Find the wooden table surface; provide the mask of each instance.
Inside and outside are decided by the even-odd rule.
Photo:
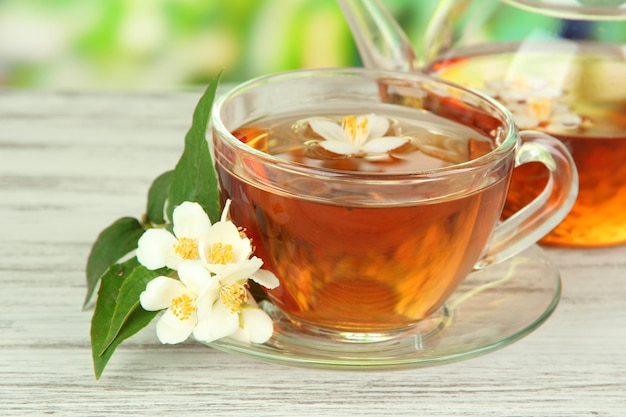
[[[143,214],[147,188],[155,176],[175,166],[200,92],[148,94],[144,93],[67,93],[0,89],[0,416],[113,416],[212,415],[245,416],[401,416],[626,416],[626,246],[597,250],[545,249],[561,272],[563,287],[562,300],[550,319],[531,334],[509,346],[477,358],[429,368],[383,372],[354,372],[302,369],[264,363],[223,353],[194,342],[173,346],[159,344],[152,324],[119,348],[99,381],[94,380],[89,340],[91,312],[80,309],[85,293],[84,266],[91,244],[101,230],[119,217]]]

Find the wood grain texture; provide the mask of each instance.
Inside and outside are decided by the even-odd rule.
[[[267,364],[218,352],[193,342],[177,346],[160,346],[152,325],[120,347],[99,381],[93,378],[89,341],[90,311],[80,310],[86,289],[84,274],[86,256],[98,232],[121,216],[143,214],[146,193],[153,178],[176,164],[199,92],[170,94],[74,93],[1,90],[0,101],[0,416],[113,416],[210,415],[233,416],[453,416],[626,416],[626,246],[599,250],[546,249],[562,273],[563,291],[561,303],[551,318],[532,334],[504,349],[474,359],[436,367],[403,371],[368,373],[308,370]]]

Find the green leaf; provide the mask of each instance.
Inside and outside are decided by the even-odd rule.
[[[171,270],[164,268],[157,270],[149,270],[141,265],[136,267],[128,277],[123,282],[118,292],[115,308],[112,314],[107,336],[100,351],[100,356],[112,344],[119,335],[121,330],[125,324],[133,324],[128,320],[132,314],[140,305],[139,301],[140,295],[145,289],[147,284],[153,279],[158,276],[168,274]]]
[[[165,212],[165,208],[167,201],[170,185],[172,182],[174,171],[170,170],[165,172],[155,179],[149,189],[146,214],[146,222],[153,225],[161,225],[166,223]]]
[[[221,77],[221,72],[208,86],[198,103],[193,115],[192,125],[185,138],[185,146],[182,154],[175,168],[172,182],[169,189],[167,213],[169,219],[172,219],[172,213],[175,207],[186,201],[193,201],[200,204],[214,223],[220,219],[220,207],[217,180],[206,136],[207,126],[212,109],[216,91]]]
[[[91,335],[92,357],[94,366],[95,378],[99,379],[106,365],[116,349],[123,341],[132,336],[151,322],[158,313],[145,311],[141,308],[136,308],[132,311],[112,342],[108,342],[108,336],[121,290],[125,282],[140,266],[135,257],[123,263],[111,266],[103,276],[98,294],[97,300],[91,323]]]
[[[123,263],[112,265],[102,276],[101,283],[94,311],[91,322],[91,328],[90,332],[91,338],[92,354],[96,376],[98,379],[108,360],[108,358],[103,362],[99,354],[104,346],[117,300],[118,293],[124,281],[139,264],[135,257]]]
[[[88,304],[95,289],[103,274],[107,269],[133,250],[137,248],[137,242],[145,230],[137,219],[129,217],[125,217],[119,219],[102,231],[94,243],[88,258],[86,271],[87,281],[87,293],[83,304],[83,308]]]
[[[118,334],[117,337],[101,355],[97,355],[94,351],[94,368],[96,376],[96,379],[99,379],[106,365],[118,346],[125,340],[131,337],[144,328],[155,318],[159,311],[147,311],[141,308],[137,308],[129,316],[126,324],[122,328]]]

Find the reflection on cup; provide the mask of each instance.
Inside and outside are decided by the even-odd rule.
[[[496,101],[453,84],[419,75],[369,70],[342,69],[289,72],[253,80],[223,95],[214,108],[212,119],[215,158],[223,198],[232,200],[231,216],[252,240],[257,254],[280,280],[280,286],[267,294],[273,303],[295,323],[321,333],[363,341],[385,339],[409,329],[436,311],[474,268],[487,267],[526,248],[551,230],[568,212],[576,196],[577,178],[571,158],[560,142],[544,135],[519,135],[508,111]],[[498,225],[516,159],[521,163],[537,161],[547,165],[552,181],[537,202],[522,209],[515,218]]]

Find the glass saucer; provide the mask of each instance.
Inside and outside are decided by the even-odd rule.
[[[432,366],[467,359],[499,349],[518,340],[533,331],[549,317],[559,302],[561,290],[560,275],[543,251],[535,245],[509,260],[480,271],[473,272],[453,294],[442,309],[415,328],[392,339],[377,342],[359,343],[335,340],[314,334],[309,334],[289,321],[268,301],[261,302],[262,307],[274,318],[275,330],[273,337],[265,344],[247,344],[228,339],[218,340],[207,345],[222,351],[250,357],[267,362],[301,367],[346,370],[372,370],[405,369]]]

